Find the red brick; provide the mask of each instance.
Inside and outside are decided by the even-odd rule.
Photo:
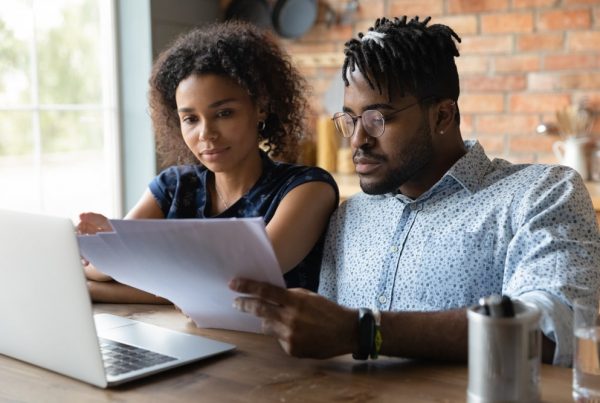
[[[509,5],[509,0],[448,0],[448,9],[449,13],[455,13],[459,14],[474,13],[496,11],[506,10]]]
[[[552,148],[552,144],[557,140],[554,137],[550,136],[536,134],[534,129],[533,134],[526,134],[511,136],[509,138],[509,151],[523,153],[528,152],[533,153],[542,152],[551,152]],[[531,159],[535,161],[535,157]]]
[[[461,90],[470,91],[507,91],[524,90],[526,87],[526,80],[525,75],[519,75],[488,76],[470,76],[460,79],[461,86]]]
[[[591,91],[587,92],[583,91],[578,93],[574,99],[574,103],[577,104],[584,102],[588,105],[591,109],[600,113],[600,91]],[[596,120],[600,121],[600,115]]]
[[[504,109],[504,95],[497,93],[462,93],[461,100],[459,105],[461,112],[469,113],[502,112]]]
[[[477,139],[482,146],[490,157],[494,158],[494,156],[501,157],[505,154],[506,150],[506,145],[507,141],[506,139],[506,135],[485,135],[479,136],[478,134]]]
[[[571,51],[600,51],[600,31],[584,31],[582,32],[574,31],[568,33],[568,49]]]
[[[312,54],[328,52],[332,52],[336,51],[336,44],[329,42],[316,42],[312,43],[308,42],[286,41],[287,42],[282,42],[282,46],[291,54]]]
[[[479,74],[487,72],[489,68],[489,64],[490,58],[485,56],[461,56],[455,59],[455,60],[460,77],[466,74],[474,73]]]
[[[600,55],[586,54],[560,54],[558,55],[549,55],[545,57],[544,64],[544,68],[547,70],[556,70],[579,69],[592,69],[600,67]]]
[[[302,66],[302,65],[295,64],[296,67],[300,73],[304,78],[308,80],[312,77],[317,76],[319,73],[319,68],[317,67]]]
[[[586,9],[566,10],[560,9],[562,10],[554,10],[541,13],[539,19],[537,26],[538,30],[562,30],[585,29],[591,27],[591,18],[590,11]]]
[[[598,5],[598,0],[564,0],[564,5],[568,6],[571,5]]]
[[[368,31],[368,29],[374,25],[374,21],[370,21],[366,20],[364,21],[360,21],[355,23],[353,33],[354,31],[353,37],[357,37],[358,33],[360,32],[364,33]]]
[[[385,10],[385,6],[384,1],[380,0],[362,0],[359,2],[359,6],[356,13],[353,17],[356,20],[369,20],[373,23],[376,19],[386,15]],[[346,0],[343,4],[344,9],[348,3]]]
[[[444,16],[436,17],[432,19],[431,24],[441,24],[449,26],[451,28],[461,37],[464,35],[475,34],[479,33],[478,30],[478,21],[476,15],[455,15],[449,16],[448,15]]]
[[[524,72],[535,71],[539,70],[541,64],[540,57],[536,55],[532,55],[524,54],[526,55],[521,55],[501,57],[495,57],[495,70],[498,72]]]
[[[499,14],[481,15],[481,33],[512,33],[533,32],[533,14],[528,12],[529,13],[511,13]]]
[[[347,41],[353,37],[353,31],[351,25],[332,25],[331,27],[327,27],[326,24],[317,24],[306,34],[299,40],[302,42],[315,42],[322,41],[326,42],[333,41]]]
[[[569,94],[563,93],[538,93],[532,94],[524,93],[509,96],[509,111],[519,113],[531,113],[554,112],[558,109],[566,106],[570,104],[571,98]]]
[[[462,42],[459,47],[460,53],[463,54],[487,54],[496,53],[494,54],[512,53],[513,49],[513,43],[512,36],[508,35],[495,35],[493,36],[466,36],[462,38]]]
[[[559,50],[563,48],[564,44],[564,33],[546,33],[542,34],[536,33],[534,34],[525,34],[517,36],[517,50],[522,51],[528,51]]]
[[[389,11],[388,15],[400,17],[406,15],[410,18],[414,16],[421,16],[419,17],[442,15],[444,10],[444,0],[421,0],[417,1],[411,0],[391,0],[389,4]]]
[[[467,135],[472,135],[473,133],[473,115],[464,113],[461,109],[460,112],[460,129],[462,134]],[[459,101],[459,106],[460,104],[460,99]]]
[[[560,77],[560,89],[585,89],[589,90],[596,89],[600,89],[600,72],[584,72],[580,73],[565,74]]]
[[[532,73],[528,75],[528,89],[535,91],[551,91],[561,89],[560,81],[560,77],[555,73]]]
[[[524,8],[539,8],[555,6],[558,2],[558,0],[513,0],[513,8],[517,9]]]
[[[476,122],[476,132],[479,134],[512,134],[535,133],[535,129],[540,122],[538,114],[502,114],[500,115],[478,115]]]

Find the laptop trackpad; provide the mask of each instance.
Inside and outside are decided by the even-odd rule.
[[[165,328],[112,315],[95,315],[98,336],[160,353],[185,360],[211,356],[217,354],[234,349],[234,345],[224,343],[199,336],[175,331]]]

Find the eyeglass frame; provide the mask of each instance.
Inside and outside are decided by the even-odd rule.
[[[368,109],[363,111],[361,115],[352,116],[349,112],[340,111],[335,113],[331,119],[334,123],[337,132],[344,138],[352,138],[356,132],[357,125],[356,122],[360,119],[362,120],[362,116],[367,112],[373,111],[378,112],[381,116],[383,120],[383,127],[380,134],[376,135],[372,135],[369,131],[365,129],[366,134],[370,137],[377,138],[381,137],[385,131],[385,123],[386,119],[423,102],[434,98],[436,98],[432,96],[428,96],[430,97],[425,97],[413,103],[399,109],[396,109],[392,112],[386,115],[385,115],[380,111],[376,109]],[[348,136],[344,136],[344,134],[338,129],[338,125],[336,123],[336,119],[344,115],[348,115],[352,119],[354,127],[352,133]]]

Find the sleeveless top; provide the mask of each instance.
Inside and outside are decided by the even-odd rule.
[[[161,172],[150,182],[149,189],[158,203],[166,219],[191,218],[236,218],[262,217],[267,225],[271,220],[282,199],[295,187],[313,181],[326,182],[334,188],[336,195],[336,207],[339,200],[339,192],[333,177],[326,171],[317,167],[311,167],[273,161],[261,150],[262,173],[259,179],[245,195],[227,209],[216,216],[210,216],[211,203],[206,184],[215,175],[201,165],[181,165],[169,167]],[[283,275],[288,288],[301,287],[317,292],[324,237],[322,235],[308,255],[295,267]]]

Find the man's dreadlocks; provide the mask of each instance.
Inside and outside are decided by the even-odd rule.
[[[418,16],[408,21],[405,15],[402,19],[396,18],[392,20],[385,18],[377,19],[373,27],[369,28],[366,34],[358,33],[358,39],[353,39],[345,43],[345,59],[342,71],[342,76],[346,86],[349,86],[348,69],[353,72],[357,67],[372,88],[376,87],[381,94],[385,85],[390,99],[397,90],[400,96],[413,95],[419,100],[448,98],[457,101],[460,92],[458,75],[454,59],[459,53],[454,39],[460,43],[460,37],[448,26],[437,24],[426,27],[431,18],[431,16],[420,22]]]

